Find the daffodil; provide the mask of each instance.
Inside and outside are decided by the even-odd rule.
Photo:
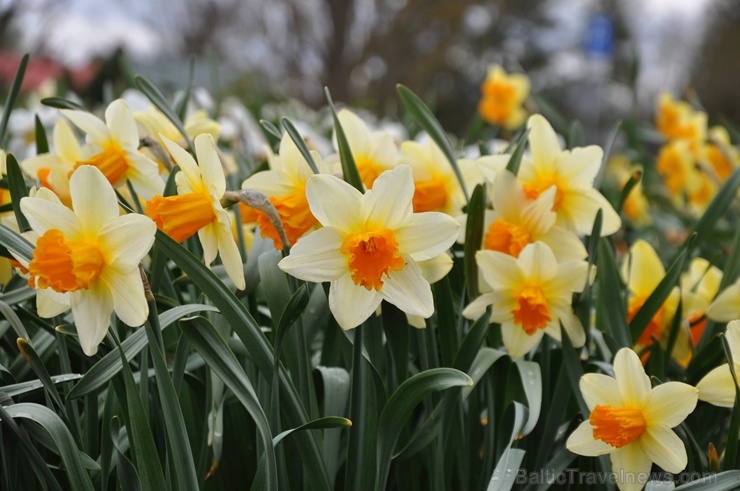
[[[112,102],[105,111],[105,122],[88,112],[79,110],[61,110],[64,115],[76,126],[86,133],[91,146],[87,157],[75,163],[75,168],[85,165],[97,167],[114,187],[122,186],[128,179],[142,198],[146,199],[163,192],[164,182],[159,176],[158,165],[138,151],[139,135],[132,112],[124,100],[119,99]]]
[[[682,298],[684,313],[690,327],[691,346],[697,346],[704,332],[707,322],[706,311],[718,292],[723,275],[722,271],[704,258],[698,257],[692,259],[686,272],[681,275]]]
[[[639,491],[647,482],[653,462],[670,473],[679,473],[687,466],[687,456],[684,444],[672,429],[683,421],[696,407],[698,390],[687,384],[676,382],[667,382],[653,388],[636,353],[628,348],[623,348],[615,355],[614,366],[615,377],[594,373],[582,375],[579,386],[590,412],[589,416],[569,437],[566,443],[567,449],[576,454],[587,456],[609,455],[620,491]]]
[[[656,117],[656,127],[669,141],[676,140],[683,140],[687,142],[696,149],[706,140],[707,126],[707,116],[704,112],[694,110],[686,101],[677,101],[668,93],[662,93],[659,99],[658,110]]]
[[[242,189],[254,189],[265,194],[275,207],[280,216],[285,233],[291,245],[307,232],[316,226],[318,222],[310,210],[306,192],[306,182],[313,174],[311,169],[286,131],[281,141],[278,156],[268,154],[269,158],[270,170],[255,173],[242,183]],[[276,248],[283,249],[279,234],[265,213],[259,212],[256,218],[262,237],[272,239]],[[327,172],[323,162],[318,153],[313,152],[312,156],[320,172]]]
[[[717,406],[731,408],[734,406],[736,395],[736,386],[728,363],[715,368],[702,378],[697,385],[699,393],[699,399],[710,403]],[[740,320],[734,320],[727,325],[726,338],[731,352],[734,370],[736,374],[740,374]]]
[[[478,105],[478,111],[482,119],[490,124],[510,129],[514,129],[522,125],[526,117],[526,112],[522,105],[528,96],[530,89],[529,78],[522,74],[507,74],[500,65],[492,65],[488,70],[487,76],[481,87],[482,97]]]
[[[346,109],[341,109],[337,115],[344,131],[359,174],[363,183],[367,188],[371,188],[376,178],[383,172],[397,166],[399,162],[399,150],[390,134],[383,131],[371,131],[363,120],[354,113]]]
[[[622,209],[625,216],[634,224],[640,226],[646,226],[653,222],[650,213],[650,206],[644,191],[642,178],[632,188],[624,201]],[[607,166],[607,175],[615,184],[618,189],[622,192],[629,179],[633,177],[636,173],[643,174],[643,169],[639,166],[633,165],[625,154],[615,154],[609,160]]]
[[[501,323],[502,339],[511,357],[524,356],[538,345],[545,333],[557,340],[561,339],[561,323],[575,347],[584,346],[585,334],[581,321],[574,315],[571,305],[573,293],[582,291],[588,281],[588,265],[586,261],[574,260],[558,263],[551,249],[543,242],[535,242],[524,247],[517,258],[503,252],[482,250],[476,254],[476,260],[485,280],[493,288],[491,292],[482,294],[464,309],[463,314],[466,318],[474,319],[479,317],[488,306],[492,305],[491,322]]]
[[[627,284],[628,295],[627,321],[631,321],[658,285],[665,275],[665,268],[653,247],[646,241],[639,239],[631,247],[622,265],[621,272],[623,279]],[[648,347],[657,339],[665,348],[670,334],[670,327],[677,310],[680,297],[679,289],[674,287],[667,298],[651,319],[635,343],[636,349]],[[672,355],[679,363],[685,366],[691,358],[691,350],[688,330],[682,327],[679,331]]]
[[[345,182],[331,175],[315,175],[308,180],[306,192],[311,211],[323,226],[298,240],[287,257],[278,264],[281,269],[300,279],[317,282],[330,281],[329,308],[343,329],[354,328],[372,315],[384,299],[408,314],[429,318],[435,309],[429,282],[423,276],[418,262],[436,258],[453,244],[457,236],[458,223],[450,217],[440,213],[412,213],[412,199],[414,191],[411,169],[404,164],[380,175],[372,188],[363,194]]]
[[[553,208],[557,215],[557,224],[573,231],[580,235],[590,234],[597,212],[601,209],[603,213],[601,235],[611,235],[621,227],[621,219],[612,206],[600,192],[592,186],[600,169],[603,153],[599,146],[578,147],[571,150],[563,150],[554,131],[545,118],[540,115],[532,115],[528,121],[531,158],[523,159],[518,176],[529,198],[535,198],[551,187],[556,186],[556,193]]]
[[[65,204],[70,205],[69,177],[77,162],[84,161],[83,150],[71,128],[65,120],[60,118],[55,124],[52,136],[53,152],[46,153],[30,157],[21,162],[21,167],[24,172],[38,181],[41,186],[52,190]]]
[[[708,163],[719,182],[724,182],[731,173],[740,166],[740,153],[736,147],[732,145],[728,131],[724,127],[716,126],[709,130],[709,143],[704,146],[701,160]]]
[[[244,269],[238,247],[232,235],[231,219],[228,212],[221,206],[220,201],[226,189],[225,178],[214,140],[210,134],[204,133],[195,138],[194,143],[198,164],[190,154],[176,143],[162,136],[165,146],[181,169],[180,173],[175,176],[178,194],[170,197],[156,196],[146,204],[147,214],[154,219],[158,227],[175,240],[181,242],[197,232],[204,252],[204,262],[209,266],[219,254],[229,277],[238,289],[245,289]]]
[[[26,197],[21,200],[21,209],[38,238],[32,259],[29,263],[30,283],[37,288],[48,288],[60,293],[69,293],[69,299],[81,346],[86,355],[93,355],[107,332],[113,311],[127,325],[138,326],[144,323],[149,313],[138,265],[153,245],[156,226],[148,217],[136,214],[120,215],[118,203],[115,193],[103,174],[97,169],[86,166],[77,170],[70,180],[72,211],[61,203],[39,198]]]
[[[587,252],[581,241],[573,232],[555,225],[556,215],[552,210],[556,192],[553,186],[533,200],[528,199],[522,186],[511,172],[504,170],[497,174],[491,189],[491,200],[495,210],[485,210],[483,248],[487,250],[499,251],[517,257],[526,245],[539,241],[548,245],[560,262],[570,259],[582,259],[587,256]]]

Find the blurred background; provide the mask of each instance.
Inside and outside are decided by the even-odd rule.
[[[404,83],[430,104],[448,131],[461,134],[472,119],[488,65],[499,62],[508,71],[525,72],[531,79],[534,94],[549,102],[568,119],[580,119],[588,140],[599,138],[614,121],[636,111],[647,118],[653,113],[659,91],[668,91],[702,105],[710,114],[740,121],[740,0],[455,0],[221,0],[0,0],[0,85],[7,89],[23,52],[33,56],[25,81],[28,90],[48,77],[61,77],[89,102],[102,97],[102,84],[122,78],[118,57],[123,54],[133,70],[165,87],[182,88],[187,82],[190,56],[196,58],[196,83],[216,92],[236,93],[252,103],[294,97],[315,108],[324,105],[323,87],[328,85],[335,100],[366,108],[380,115],[397,115],[396,83]]]

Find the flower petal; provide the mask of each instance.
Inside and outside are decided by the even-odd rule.
[[[432,284],[440,280],[449,273],[453,266],[453,260],[447,252],[443,252],[430,259],[416,262],[421,269],[423,276],[428,283]]]
[[[139,136],[135,120],[132,112],[125,100],[121,99],[117,99],[110,103],[106,109],[105,114],[106,122],[112,136],[118,143],[137,148],[139,143]]]
[[[334,281],[348,273],[348,259],[341,251],[341,245],[346,235],[336,227],[323,227],[299,239],[291,249],[290,254],[278,263],[279,268],[291,275],[299,279],[316,282],[329,281]]]
[[[132,327],[137,327],[142,325],[146,320],[149,313],[141,276],[138,269],[130,272],[116,271],[112,268],[108,268],[102,279],[109,289],[112,296],[113,308],[120,320]]]
[[[111,136],[110,130],[106,124],[96,116],[86,111],[76,110],[66,110],[62,109],[61,113],[65,116],[76,126],[86,133],[90,138],[101,146],[110,140]]]
[[[220,257],[227,274],[238,290],[244,290],[246,286],[244,274],[244,267],[238,245],[235,241],[231,231],[231,223],[229,215],[225,210],[219,210],[217,223],[214,223],[214,230],[217,236],[218,248]]]
[[[203,260],[206,265],[210,267],[211,263],[215,260],[218,254],[218,232],[217,234],[218,225],[216,221],[214,221],[198,230],[198,235],[203,251]]]
[[[135,214],[128,214],[107,222],[99,231],[99,244],[104,251],[106,264],[114,266],[120,270],[135,269],[139,263],[150,250],[154,241],[156,230],[156,225],[151,219],[143,215]]]
[[[527,245],[521,252],[518,259],[518,263],[525,276],[530,280],[537,282],[550,280],[555,278],[558,273],[558,266],[557,261],[551,249],[547,245],[542,242],[536,242]]]
[[[587,373],[582,376],[579,383],[579,387],[586,403],[591,411],[597,405],[607,405],[617,407],[624,406],[619,393],[617,383],[614,378],[604,374],[594,373]]]
[[[510,357],[514,358],[525,355],[537,346],[541,340],[544,334],[544,330],[538,329],[531,335],[527,334],[520,326],[510,322],[506,322],[501,325],[502,341],[508,352]]]
[[[91,284],[89,289],[72,292],[70,299],[71,307],[81,347],[86,356],[91,356],[95,354],[101,341],[105,338],[110,324],[110,317],[113,310],[113,299],[107,286],[101,280]]]
[[[216,149],[216,145],[213,138],[210,134],[204,133],[195,137],[194,144],[202,179],[209,193],[210,194],[219,198],[224,194],[226,188],[224,172],[221,162]]]
[[[594,428],[588,420],[582,422],[568,438],[566,442],[566,448],[570,451],[576,454],[586,456],[596,456],[608,454],[614,451],[614,447],[600,440],[593,437]]]
[[[682,423],[686,418],[694,409],[697,403],[699,392],[695,387],[684,383],[676,382],[666,382],[652,389],[649,402],[643,410],[643,414],[648,426],[660,425],[670,429]]]
[[[707,309],[706,313],[709,318],[715,321],[724,322],[728,322],[737,319],[740,315],[740,282],[735,282],[719,294],[710,305]]]
[[[372,217],[373,223],[380,227],[391,229],[395,229],[407,223],[413,212],[412,207],[412,200],[414,193],[414,183],[411,168],[407,165],[400,165],[394,169],[382,173],[375,181],[372,189],[365,194],[364,209],[367,217]]]
[[[477,297],[474,301],[467,305],[463,311],[463,316],[468,319],[474,320],[479,318],[486,310],[487,307],[493,303],[493,293],[486,293]]]
[[[526,125],[530,129],[529,140],[529,145],[533,164],[536,169],[546,171],[551,169],[554,162],[555,158],[562,150],[556,134],[549,122],[541,115],[535,114],[530,117]]]
[[[630,406],[643,407],[649,400],[651,389],[650,379],[646,374],[638,356],[634,351],[628,348],[622,348],[617,353],[614,360],[614,366],[615,376],[620,395],[624,404]]]
[[[620,491],[640,491],[649,479],[652,462],[643,449],[639,439],[629,444],[615,450],[611,454],[612,470],[616,475],[617,483]]]
[[[193,157],[184,149],[179,145],[160,134],[160,138],[168,151],[178,165],[185,176],[193,192],[203,189],[203,182],[199,168]]]
[[[649,243],[639,238],[630,248],[629,254],[624,260],[621,271],[624,280],[627,282],[629,290],[639,297],[646,297],[651,294],[657,285],[665,275],[665,270],[662,262],[653,248]]]
[[[347,274],[334,281],[331,282],[329,296],[329,306],[331,311],[341,328],[346,330],[351,329],[356,327],[373,315],[383,298],[373,289],[368,290],[361,286],[355,285],[349,273]]]
[[[39,236],[44,234],[48,230],[55,229],[59,230],[68,236],[77,236],[82,232],[82,228],[78,219],[74,212],[60,203],[50,201],[40,198],[35,198],[25,197],[21,199],[21,210],[26,217],[31,227]]]
[[[724,364],[712,370],[700,380],[696,387],[699,391],[698,398],[711,404],[722,407],[732,408],[735,402],[736,392],[735,384],[728,364]]]
[[[395,237],[399,244],[399,248],[403,253],[407,254],[417,261],[421,261],[433,258],[446,250],[454,243],[458,236],[459,223],[453,218],[442,213],[431,212],[413,214],[404,225],[395,230]]]
[[[416,315],[426,318],[430,317],[434,311],[434,301],[429,283],[425,280],[419,267],[413,259],[405,257],[406,265],[400,270],[391,270],[383,280],[383,284],[378,293],[381,297],[394,305],[407,314]]]
[[[156,195],[162,195],[165,183],[159,174],[159,169],[157,164],[136,150],[126,151],[126,159],[129,164],[126,176],[142,199],[150,199]]]
[[[334,176],[318,174],[310,177],[306,185],[306,195],[312,215],[324,226],[335,227],[346,232],[356,228],[364,221],[364,217],[360,212],[363,195],[356,189],[344,181]]]
[[[678,473],[685,469],[687,464],[687,453],[683,442],[676,434],[676,433],[667,427],[661,426],[648,426],[640,438],[640,442],[648,458],[666,471],[673,473]]]
[[[85,165],[77,169],[70,179],[70,191],[72,199],[72,206],[82,227],[83,233],[92,234],[97,234],[101,228],[107,221],[117,218],[119,214],[118,201],[113,189],[101,171],[92,166]]]
[[[476,253],[476,260],[479,268],[486,282],[495,290],[502,290],[506,289],[515,290],[519,289],[524,280],[524,275],[516,259],[509,255],[494,251],[481,250]]]
[[[580,235],[585,235],[591,233],[596,215],[599,209],[603,211],[602,236],[612,235],[621,228],[621,219],[607,199],[597,190],[593,188],[580,188],[576,190],[572,190],[564,194],[558,218],[559,224],[562,217],[566,222],[568,227],[572,228]]]

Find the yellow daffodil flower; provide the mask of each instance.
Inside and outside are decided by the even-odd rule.
[[[530,91],[530,83],[528,77],[522,74],[507,74],[500,65],[492,65],[489,69],[485,80],[481,86],[482,97],[478,105],[478,111],[482,119],[487,123],[509,129],[515,129],[522,125],[526,117],[526,111],[522,106]]]
[[[557,215],[557,224],[571,230],[580,235],[591,234],[594,220],[599,209],[604,213],[601,232],[604,236],[614,234],[621,227],[621,219],[609,202],[593,185],[600,168],[603,154],[602,148],[594,145],[566,150],[561,149],[556,133],[542,115],[532,115],[527,124],[530,130],[529,139],[531,159],[523,159],[518,176],[529,198],[534,199],[551,187],[556,186],[556,193],[553,208]]]
[[[733,146],[728,132],[724,127],[716,126],[709,129],[709,143],[703,147],[703,151],[702,160],[708,163],[719,182],[724,182],[734,170],[740,167],[740,153],[737,148]]]
[[[656,117],[656,127],[669,141],[678,140],[685,140],[695,151],[706,141],[707,127],[707,116],[704,112],[694,110],[691,105],[684,101],[677,101],[668,93],[662,93],[659,99],[658,110]]]
[[[687,466],[687,456],[684,444],[672,429],[683,421],[696,407],[698,390],[688,384],[677,382],[667,382],[653,388],[636,353],[628,348],[623,348],[615,355],[614,366],[615,377],[594,373],[582,375],[579,386],[590,412],[589,417],[569,437],[566,443],[567,449],[576,454],[588,456],[610,455],[612,470],[616,475],[618,488],[622,491],[639,491],[648,480],[652,464],[656,464],[664,470],[673,473],[681,472]]]
[[[575,260],[558,263],[551,249],[541,241],[526,246],[517,258],[500,252],[483,250],[476,253],[476,260],[485,280],[494,291],[481,295],[464,309],[463,315],[471,320],[477,318],[492,304],[491,322],[501,323],[502,339],[511,357],[523,356],[537,346],[543,335],[547,334],[557,340],[561,339],[561,323],[575,347],[584,346],[585,334],[581,321],[574,315],[571,305],[573,293],[582,291],[588,281],[588,265],[586,261]]]
[[[342,180],[330,175],[315,175],[308,180],[306,191],[311,211],[323,227],[298,240],[287,257],[278,264],[281,269],[300,279],[317,282],[330,281],[329,306],[339,325],[344,329],[355,328],[375,312],[382,300],[386,300],[408,314],[428,318],[435,311],[430,284],[423,276],[418,262],[436,258],[450,247],[457,236],[458,223],[450,217],[440,213],[412,213],[412,200],[414,189],[411,170],[407,165],[402,165],[380,175],[376,180],[372,189],[363,194]]]
[[[719,293],[709,306],[706,313],[708,318],[714,321],[723,322],[728,322],[740,318],[740,279],[739,279]]]
[[[732,377],[729,364],[724,364],[715,368],[702,378],[697,385],[699,393],[699,399],[720,407],[732,408],[734,406],[736,394],[736,385]],[[727,324],[726,337],[731,353],[736,374],[740,374],[740,320],[734,320]]]
[[[511,172],[504,170],[497,174],[491,189],[491,199],[495,210],[486,210],[485,215],[483,244],[484,249],[502,252],[517,257],[526,245],[539,241],[546,243],[560,261],[571,259],[584,259],[587,255],[587,251],[578,237],[572,232],[556,225],[556,215],[552,210],[556,192],[555,188],[551,187],[533,200],[528,199],[522,186]]]
[[[204,252],[204,262],[209,266],[219,254],[226,271],[236,288],[241,290],[245,288],[243,265],[238,247],[233,238],[230,214],[221,206],[220,201],[226,189],[225,178],[214,140],[210,134],[204,133],[195,138],[194,143],[198,164],[190,154],[176,143],[162,136],[165,146],[182,171],[175,176],[178,195],[168,197],[156,196],[146,204],[146,212],[157,224],[158,228],[180,243],[197,232]]]
[[[623,204],[622,212],[634,225],[641,226],[646,226],[652,223],[652,218],[650,214],[650,205],[644,193],[643,185],[643,181],[639,180],[632,188]],[[607,164],[606,174],[615,184],[621,193],[629,180],[635,172],[643,173],[641,166],[633,165],[625,154],[616,154],[610,158]]]
[[[242,189],[254,189],[265,194],[275,207],[281,219],[287,238],[291,245],[307,232],[316,226],[318,222],[311,212],[306,194],[306,182],[313,174],[311,169],[286,131],[281,141],[278,156],[269,155],[270,170],[256,173],[251,176],[242,183]],[[262,237],[272,239],[277,249],[282,249],[282,244],[278,233],[265,213],[257,212],[256,220]],[[326,172],[324,164],[318,153],[312,152],[312,158],[321,172]]]
[[[138,326],[146,321],[148,309],[138,265],[153,245],[156,226],[149,218],[136,214],[120,216],[117,198],[110,184],[98,169],[85,166],[77,170],[69,181],[73,211],[58,202],[40,198],[25,197],[21,201],[21,209],[34,231],[39,235],[33,257],[28,266],[30,274],[29,283],[37,288],[49,288],[61,293],[68,293],[81,347],[88,356],[95,354],[110,325],[110,317],[113,312],[127,325]]]
[[[77,162],[84,161],[83,150],[72,130],[65,120],[59,118],[55,124],[52,136],[53,152],[42,154],[25,159],[20,165],[24,172],[38,181],[40,185],[53,191],[66,205],[70,206],[69,177]]]
[[[627,321],[630,322],[665,275],[665,268],[653,247],[646,241],[639,239],[631,247],[622,264],[621,271],[622,278],[627,284],[629,294],[628,301]],[[665,349],[670,333],[670,328],[678,307],[680,296],[678,287],[674,287],[666,300],[658,310],[635,342],[635,349],[641,349],[649,346],[657,339]],[[688,330],[681,326],[671,355],[681,366],[686,366],[690,360],[692,355]]]
[[[399,164],[399,150],[390,134],[383,131],[371,131],[363,120],[348,109],[343,109],[337,114],[345,134],[358,171],[362,181],[366,188],[371,188],[376,178],[384,171],[392,169]]]
[[[140,197],[147,199],[163,192],[164,182],[159,176],[158,165],[138,151],[139,136],[133,115],[127,103],[122,98],[112,102],[106,109],[104,122],[92,114],[85,111],[75,110],[60,110],[64,115],[76,126],[86,133],[91,144],[90,156],[75,163],[75,168],[85,165],[97,167],[104,174],[113,187],[119,187],[129,180]]]

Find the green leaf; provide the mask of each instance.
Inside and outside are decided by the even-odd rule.
[[[542,403],[543,394],[542,393],[542,375],[539,364],[521,359],[513,360],[517,368],[520,376],[523,389],[527,400],[528,416],[526,424],[522,430],[520,435],[527,435],[532,432],[539,419]]]
[[[571,124],[568,139],[568,148],[572,150],[577,147],[583,147],[585,139],[583,125],[577,120]]]
[[[141,481],[142,489],[165,489],[165,480],[150,424],[128,362],[120,343],[116,340],[117,350],[122,362],[121,373],[125,387],[125,401],[129,416],[127,431],[130,439],[130,443],[133,448],[136,464]]]
[[[506,169],[515,175],[518,175],[519,170],[526,146],[527,140],[531,129],[526,129],[521,135],[517,141],[516,147],[513,152],[507,164]]]
[[[117,476],[121,489],[133,491],[141,491],[141,486],[138,474],[132,463],[125,455],[125,450],[120,444],[120,420],[116,417],[112,417],[109,427],[110,439],[111,439],[115,450],[117,472]]]
[[[14,252],[24,259],[30,261],[33,257],[34,246],[26,239],[16,232],[3,225],[0,224],[0,245],[1,245]]]
[[[613,125],[606,142],[604,146],[604,153],[603,153],[601,169],[606,169],[608,161],[611,155],[612,150],[621,129],[622,122],[618,120]]]
[[[192,146],[190,138],[185,129],[181,120],[172,108],[158,88],[150,81],[140,75],[134,76],[134,83],[137,89],[141,91],[174,125],[188,144],[189,151],[195,156],[195,152]]]
[[[283,126],[288,134],[295,144],[301,154],[315,175],[319,173],[318,168],[303,138],[290,120],[283,118],[282,121]]]
[[[26,218],[21,211],[20,202],[22,198],[28,196],[28,190],[21,170],[18,162],[12,154],[8,154],[6,160],[8,184],[12,203],[19,229],[22,233],[30,230],[30,226]]]
[[[725,335],[720,336],[730,372],[734,383],[735,393],[735,400],[732,411],[729,427],[727,431],[727,440],[724,452],[724,458],[722,466],[722,470],[729,470],[738,468],[738,454],[740,430],[740,388],[738,388],[738,375],[735,369],[735,363],[730,345]]]
[[[273,447],[270,425],[252,385],[237,359],[224,340],[216,330],[206,319],[197,317],[180,321],[182,332],[193,346],[204,359],[210,368],[229,388],[249,413],[253,419],[261,437],[267,466],[265,488],[269,490],[277,489],[277,464]]]
[[[48,141],[45,129],[37,113],[34,118],[35,130],[36,150],[37,156],[49,152],[49,148]]]
[[[635,169],[621,191],[620,198],[618,205],[616,208],[616,213],[621,213],[626,202],[630,194],[635,187],[641,182],[643,175],[643,171],[639,169]]]
[[[88,370],[67,396],[68,399],[78,398],[95,390],[105,384],[121,370],[122,366],[120,357],[115,350],[107,354]],[[208,311],[218,311],[215,307],[202,304],[191,304],[176,307],[164,312],[159,315],[161,329],[163,330],[180,318],[194,313]],[[131,359],[137,356],[147,345],[147,338],[145,329],[139,329],[121,343],[126,358]]]
[[[583,416],[586,418],[590,415],[590,411],[584,399],[579,387],[580,380],[584,373],[578,354],[575,350],[565,330],[561,326],[562,348],[564,367],[574,395]]]
[[[596,324],[599,329],[609,334],[619,343],[620,347],[632,347],[630,332],[627,326],[625,304],[620,291],[622,283],[617,266],[615,256],[608,239],[602,237],[599,242],[597,255],[598,303],[596,315]]]
[[[32,403],[21,403],[4,407],[10,417],[28,419],[37,423],[47,431],[56,445],[58,451],[64,463],[64,467],[68,477],[71,488],[77,490],[94,490],[93,486],[89,476],[82,463],[81,452],[69,430],[59,416],[47,407]]]
[[[467,399],[473,389],[478,383],[489,369],[500,359],[508,355],[504,351],[487,347],[483,347],[478,351],[467,372],[473,382],[473,385],[462,389],[462,394],[463,400]]]
[[[0,146],[4,140],[8,122],[16,100],[19,94],[29,59],[29,54],[25,54],[21,59],[19,66],[9,90],[3,110],[2,119],[0,119]]]
[[[299,427],[284,431],[273,438],[273,445],[277,446],[284,438],[297,431],[320,429],[347,428],[352,427],[352,422],[346,418],[334,416],[327,416],[309,422]]]
[[[675,488],[678,491],[728,491],[737,489],[738,483],[740,480],[740,470],[729,470],[709,476],[704,477],[695,481],[681,485]]]
[[[28,341],[31,339],[23,323],[20,319],[16,313],[8,304],[1,300],[0,301],[0,313],[5,317],[20,339]]]
[[[712,201],[707,208],[694,229],[696,236],[696,240],[694,245],[698,246],[703,241],[710,237],[712,231],[715,227],[720,218],[722,218],[734,199],[740,186],[740,169],[736,169],[726,180],[717,193]]]
[[[78,103],[64,98],[58,97],[50,97],[41,99],[41,104],[51,107],[61,109],[66,109],[86,111],[88,110],[82,105]]]
[[[259,120],[259,122],[262,127],[271,135],[279,141],[282,139],[282,134],[278,128],[271,122],[263,119]]]
[[[516,482],[518,471],[524,458],[526,451],[522,449],[518,449],[508,448],[501,457],[495,468],[488,486],[487,491],[507,491],[511,489]]]
[[[39,379],[35,379],[14,384],[11,384],[0,387],[0,391],[6,394],[10,397],[21,395],[37,390],[45,386],[43,384]],[[50,376],[52,383],[55,384],[76,380],[81,378],[82,374],[63,374],[61,375]]]
[[[377,470],[376,489],[380,490],[385,489],[391,462],[396,443],[407,420],[413,410],[422,399],[430,393],[454,387],[467,386],[473,386],[473,381],[466,373],[450,368],[434,368],[417,374],[407,380],[391,395],[382,412],[378,428],[377,445]]]
[[[479,296],[478,281],[479,277],[476,256],[477,251],[480,249],[483,242],[486,204],[486,183],[476,185],[469,202],[465,233],[464,256],[464,265],[467,295],[470,300],[474,300]]]
[[[415,94],[405,86],[398,84],[396,88],[403,105],[426,132],[439,147],[447,159],[455,173],[464,195],[467,201],[469,195],[461,172],[458,165],[447,136],[436,118],[426,104]]]
[[[323,416],[338,416],[347,414],[350,392],[350,375],[344,368],[318,366],[314,372],[316,381],[315,385],[319,387],[318,380],[322,380],[320,386],[323,392]],[[341,445],[341,430],[324,431],[323,446],[323,453],[328,475],[330,480],[330,489],[334,489],[336,475],[341,463],[340,459],[343,449]]]
[[[360,193],[364,193],[364,186],[362,182],[349,144],[335,108],[330,94],[328,88],[325,88],[325,93],[332,113],[334,125],[334,129],[343,173],[343,177],[345,181],[357,189]]]
[[[41,359],[31,345],[28,340],[22,338],[18,338],[17,345],[21,353],[29,363],[39,379],[42,383],[46,392],[56,405],[58,410],[66,415],[66,409],[63,402],[60,397],[55,385]]]
[[[257,323],[246,308],[226,286],[196,257],[161,231],[157,231],[155,240],[158,246],[203,292],[219,310],[247,349],[251,359],[263,374],[270,374],[273,369],[273,358],[272,349]],[[314,432],[301,432],[296,437],[297,445],[307,472],[312,478],[311,485],[319,489],[328,489],[328,478],[325,467],[320,459],[320,449]],[[291,426],[299,426],[309,420],[305,407],[286,371],[281,369],[280,373],[281,389],[281,397],[285,398],[285,402],[282,406],[286,422]]]

